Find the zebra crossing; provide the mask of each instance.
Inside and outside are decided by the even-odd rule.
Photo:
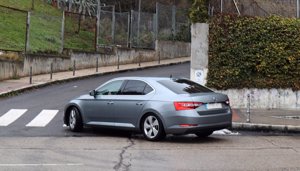
[[[38,113],[36,117],[24,126],[29,127],[44,127],[48,125],[58,113],[60,111],[58,110],[48,110],[44,109],[39,113]],[[3,115],[2,116],[0,112],[0,127],[5,127],[10,125],[17,121],[21,116],[25,115],[28,111],[28,109],[11,109]]]

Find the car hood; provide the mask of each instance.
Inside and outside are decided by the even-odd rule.
[[[82,95],[76,98],[76,100],[83,100],[90,99],[94,99],[94,97],[88,94],[84,94],[86,95]]]

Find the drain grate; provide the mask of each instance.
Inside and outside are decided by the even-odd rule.
[[[284,119],[293,119],[300,120],[300,116],[272,116],[273,118]]]

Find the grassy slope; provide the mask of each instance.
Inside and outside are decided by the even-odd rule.
[[[43,0],[35,0],[34,10],[31,14],[30,37],[29,36],[30,44],[30,51],[35,52],[39,51],[46,52],[58,52],[60,48],[61,44],[61,22],[62,12],[59,10],[43,2]],[[6,9],[0,7],[0,49],[11,50],[25,50],[26,19],[27,13],[24,13]],[[78,35],[71,33],[65,35],[65,47],[83,50],[92,50],[93,48],[92,40],[94,34],[90,32],[86,31],[80,31]],[[27,11],[31,10],[31,0],[1,0],[0,5],[2,5],[24,10]],[[67,16],[65,28],[66,32],[71,32],[75,21],[71,21]]]

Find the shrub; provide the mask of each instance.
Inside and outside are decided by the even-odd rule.
[[[300,90],[300,20],[292,18],[285,18],[277,16],[272,16],[264,18],[256,17],[245,17],[230,15],[219,15],[212,17],[210,25],[209,46],[209,69],[207,86],[218,89],[241,88],[291,88],[295,90]]]

